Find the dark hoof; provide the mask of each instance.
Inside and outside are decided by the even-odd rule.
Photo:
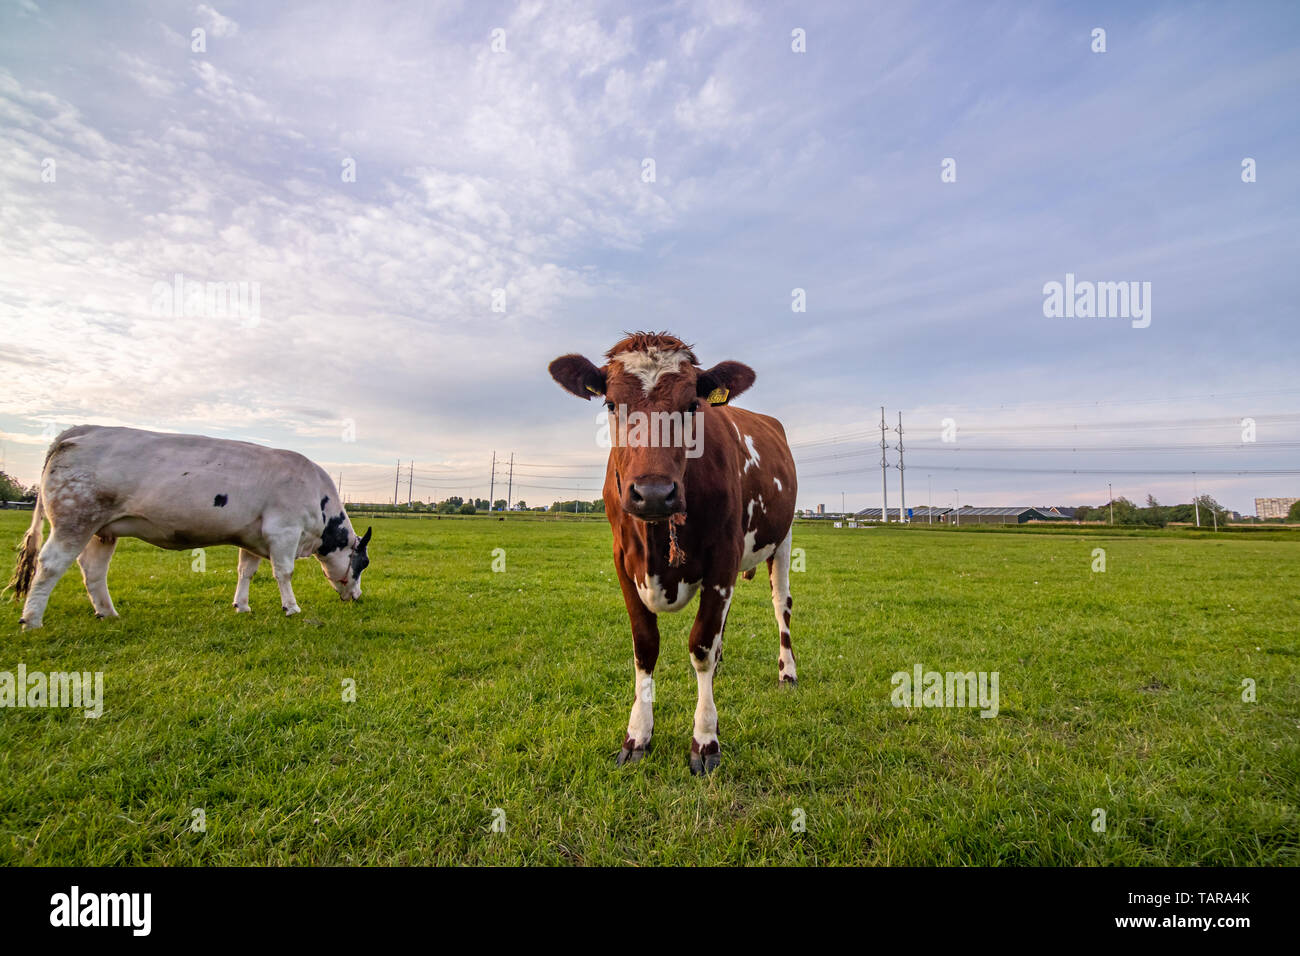
[[[742,573],[742,578],[747,581],[752,580],[755,576],[756,568],[751,568],[751,569]]]
[[[706,775],[713,772],[720,765],[720,747],[716,741],[707,744],[702,748],[693,738],[689,760],[689,764],[692,775]]]
[[[797,678],[782,675],[779,681],[779,686],[784,689],[792,689],[796,687],[798,683]]]
[[[101,620],[105,618],[105,614],[96,613],[95,615],[96,619],[101,619]]]
[[[636,746],[630,737],[625,739],[621,749],[616,757],[616,766],[622,766],[639,762],[646,755],[646,747]]]

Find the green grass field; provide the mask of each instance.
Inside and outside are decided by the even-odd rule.
[[[123,540],[108,579],[121,619],[95,621],[76,568],[56,588],[42,631],[20,632],[18,605],[6,602],[0,669],[103,671],[105,712],[97,721],[68,710],[0,710],[0,864],[1300,864],[1300,602],[1298,534],[1003,534],[797,526],[807,571],[792,576],[798,689],[777,688],[777,638],[764,576],[738,584],[716,687],[724,762],[711,778],[691,778],[686,765],[696,690],[685,642],[695,608],[662,617],[654,748],[640,765],[614,768],[632,697],[631,641],[603,521],[462,519],[357,519],[376,526],[361,605],[341,604],[313,560],[299,562],[294,584],[304,614],[286,620],[265,562],[252,586],[252,616],[231,610],[236,551],[209,549],[206,574],[191,571],[191,556]],[[984,720],[973,710],[892,707],[892,673],[924,669],[1000,672],[1000,715]],[[0,541],[16,543],[30,514],[2,513]],[[1091,571],[1095,547],[1106,549],[1106,572]],[[1258,700],[1242,702],[1244,678],[1255,680]],[[494,548],[505,549],[506,571],[491,571]],[[356,703],[343,702],[343,680],[356,680]],[[191,830],[193,809],[205,811],[206,832]],[[504,810],[505,832],[492,831],[493,808]],[[1094,809],[1106,811],[1105,832],[1093,831]]]

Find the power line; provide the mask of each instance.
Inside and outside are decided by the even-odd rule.
[[[1300,469],[1261,467],[1269,458],[1300,447],[1295,427],[1300,419],[1295,413],[1258,414],[1250,420],[1277,437],[1264,441],[1208,440],[1189,434],[1186,440],[1158,440],[1161,433],[1200,429],[1215,435],[1243,427],[1242,420],[1224,417],[1147,418],[1113,422],[1036,422],[1011,426],[991,419],[963,426],[962,436],[980,436],[992,442],[943,443],[938,436],[917,438],[913,429],[913,453],[937,450],[948,463],[904,464],[903,415],[899,411],[897,428],[889,429],[882,405],[878,438],[874,428],[852,428],[790,443],[801,471],[822,464],[830,467],[800,475],[807,480],[869,474],[871,465],[855,463],[875,453],[871,445],[879,443],[883,514],[888,517],[888,468],[897,466],[900,476],[900,519],[905,520],[905,467],[922,467],[935,472],[968,472],[1001,475],[1098,475],[1150,477],[1188,475],[1236,477],[1296,477]],[[508,507],[513,504],[513,478],[518,477],[524,490],[574,494],[573,486],[554,482],[601,483],[606,473],[602,463],[567,460],[517,462],[511,452],[508,479]],[[482,486],[483,473],[435,463],[416,469],[412,460],[408,464],[408,503],[413,502],[415,489],[432,497]],[[344,464],[349,473],[348,498],[381,494],[384,478],[365,471],[383,466]],[[1088,462],[1088,455],[1177,456],[1153,467],[1104,467],[1104,462]],[[999,411],[1041,407],[1122,407],[1178,401],[1160,399],[1147,401],[1107,401],[1046,406],[1027,403],[991,406]],[[1046,454],[1061,457],[1052,467],[1037,467],[1018,460]],[[487,480],[490,504],[495,495],[496,451],[492,452]],[[898,464],[888,463],[888,431],[897,432]],[[1236,394],[1240,396],[1300,393],[1300,388]],[[397,502],[401,462],[398,458],[392,501]],[[1190,455],[1197,455],[1196,468],[1178,463]],[[1025,439],[1024,444],[1009,444],[995,436]],[[989,461],[982,456],[999,456],[987,464],[963,464],[967,461]],[[1234,462],[1250,463],[1256,467],[1233,467]],[[1219,468],[1202,468],[1203,463],[1220,464]],[[1090,467],[1071,467],[1074,460]]]
[[[1242,419],[1227,417],[1210,418],[1164,419],[1150,419],[1108,422],[1076,423],[1045,422],[979,427],[968,424],[962,427],[963,434],[1016,434],[1047,431],[1060,434],[1093,431],[1111,432],[1161,430],[1179,430],[1199,428],[1240,429]],[[872,437],[875,429],[845,431],[824,437],[791,442],[791,449],[864,440]],[[1250,416],[1259,425],[1300,425],[1300,417],[1293,414],[1262,415]]]
[[[956,466],[946,466],[923,463],[911,465],[934,471],[963,472],[979,472],[1001,474],[1056,474],[1065,475],[1080,474],[1141,476],[1186,475],[1191,473],[1191,469],[1143,469],[1035,468]],[[1195,473],[1200,475],[1237,476],[1247,475],[1277,477],[1300,476],[1300,469],[1212,469],[1196,468]],[[868,473],[872,469],[865,467],[800,476],[801,480],[806,479]]]
[[[1170,404],[1174,403],[1295,394],[1300,394],[1300,389],[1292,388],[1235,392],[1206,393],[1201,395],[1140,399],[1097,400],[1085,402],[1051,403],[1027,402],[1013,402],[987,406],[938,406],[952,410],[965,411],[998,411],[1013,408],[1041,408],[1046,409],[1108,407],[1127,407],[1141,405]],[[910,409],[909,411],[920,413],[923,409]],[[935,406],[929,406],[927,410],[934,410]]]

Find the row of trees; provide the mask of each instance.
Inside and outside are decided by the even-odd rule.
[[[436,503],[414,501],[410,504],[355,503],[351,506],[381,512],[456,514],[471,515],[489,511],[488,500],[476,498],[468,500],[458,496],[452,496]],[[540,513],[576,513],[581,514],[604,513],[604,503],[602,498],[590,501],[580,500],[557,501],[548,506],[529,507],[524,501],[519,501],[513,510]],[[491,512],[503,512],[507,510],[507,502],[503,499],[497,499],[492,502]]]
[[[1077,509],[1076,518],[1081,521],[1111,522],[1112,507],[1114,525],[1164,527],[1170,523],[1195,522],[1198,506],[1202,525],[1226,524],[1230,513],[1209,494],[1203,494],[1192,503],[1163,506],[1151,495],[1146,496],[1146,507],[1141,507],[1124,497],[1117,498],[1111,503],[1094,507],[1084,506]]]
[[[556,513],[560,512],[586,514],[604,512],[604,500],[598,499],[593,501],[573,500],[553,502],[550,506],[539,506],[531,508],[523,501],[519,501],[514,510],[541,513]],[[425,510],[432,510],[441,513],[451,513],[472,514],[488,510],[487,501],[475,498],[471,503],[454,496],[435,505],[425,506]],[[507,511],[507,503],[503,498],[493,502],[492,511]]]
[[[28,501],[36,499],[37,487],[33,485],[29,488],[25,488],[16,479],[4,472],[0,472],[0,500],[15,501]]]
[[[540,510],[548,510],[552,512],[561,512],[585,514],[590,513],[603,514],[605,510],[603,499],[598,499],[590,501],[573,500],[553,502],[549,509],[536,509]]]
[[[458,496],[452,496],[434,504],[429,504],[414,502],[410,509],[414,511],[433,512],[441,514],[474,514],[491,510],[505,511],[506,506],[505,499],[499,499],[492,503],[489,509],[489,503],[486,499],[476,498],[468,500]]]

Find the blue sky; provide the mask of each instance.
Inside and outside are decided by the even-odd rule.
[[[550,382],[546,362],[570,350],[596,358],[627,329],[668,329],[694,343],[703,363],[735,358],[756,368],[759,383],[739,404],[781,417],[797,449],[801,507],[879,506],[879,406],[905,417],[909,502],[992,504],[1099,504],[1107,492],[1187,501],[1193,481],[1233,509],[1253,512],[1253,496],[1300,495],[1300,475],[1223,473],[1300,471],[1297,356],[1300,9],[1293,4],[771,4],[767,3],[117,4],[107,9],[19,0],[0,8],[0,320],[4,326],[0,427],[6,470],[34,481],[50,428],[90,421],[245,438],[298,449],[343,475],[345,497],[391,498],[394,462],[415,460],[415,496],[486,495],[491,452],[520,460],[517,495],[532,504],[597,492],[602,463],[592,408]],[[1044,317],[1043,286],[1069,273],[1082,280],[1151,282],[1152,320]],[[152,290],[179,272],[192,280],[260,283],[259,320],[158,314]],[[1243,158],[1256,160],[1257,182],[1242,183]],[[957,442],[941,441],[942,419],[956,421]],[[943,159],[956,160],[956,182],[941,182]],[[1106,30],[1106,53],[1092,52],[1094,27]],[[805,290],[807,311],[792,312],[792,289]],[[1256,421],[1255,442],[1242,442],[1242,418]],[[791,50],[794,29],[806,31],[806,53]]]

